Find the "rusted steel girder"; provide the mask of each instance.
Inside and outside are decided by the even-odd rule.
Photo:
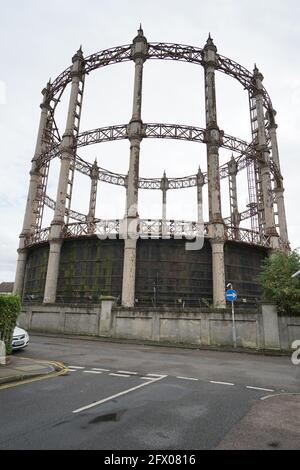
[[[154,138],[183,140],[201,143],[205,142],[205,129],[196,127],[173,124],[151,123],[153,124],[144,124],[144,138]],[[128,139],[127,129],[127,125],[112,126],[91,130],[79,134],[77,142],[77,148],[100,143],[105,142]],[[236,160],[238,164],[238,171],[247,167],[251,161],[260,161],[262,158],[261,153],[257,151],[256,143],[250,143],[232,136],[224,134],[222,140],[221,147],[230,150],[239,154]],[[126,176],[100,169],[99,179],[109,183],[123,185]],[[59,144],[54,144],[49,150],[41,155],[37,161],[37,166],[40,167],[49,161],[60,156],[60,148]],[[76,156],[75,168],[83,174],[90,175],[92,165],[81,158]],[[269,163],[270,170],[279,186],[282,187],[282,177],[279,169],[274,161],[270,160]],[[160,189],[160,179],[151,179],[148,181],[155,181],[154,188],[147,184],[148,179],[144,178],[141,188],[146,189]],[[182,186],[177,184],[177,181],[182,180],[186,181],[186,177],[176,179],[170,179],[170,189],[178,189],[184,187],[192,187],[193,185]],[[226,168],[227,164],[220,167],[220,177],[224,178],[228,176]],[[109,175],[117,180],[112,183],[110,179]],[[196,178],[193,174],[192,178]]]
[[[139,219],[138,224],[138,233],[142,238],[169,237],[171,238],[181,236],[190,238],[198,236],[208,236],[207,224],[204,225],[204,229],[196,222],[177,220],[145,219]],[[96,219],[92,225],[86,222],[79,222],[65,225],[63,229],[63,238],[69,238],[89,236],[98,236],[101,238],[109,237],[114,238],[122,237],[122,225],[123,221],[118,219],[114,220],[104,220]],[[243,243],[264,246],[268,248],[270,245],[270,237],[263,237],[257,232],[247,229],[233,227],[225,218],[225,237],[227,241],[238,240]],[[37,244],[49,242],[50,227],[38,231],[27,237],[25,245],[28,247]]]
[[[202,53],[203,49],[192,46],[173,43],[164,43],[160,42],[154,43],[150,42],[147,57],[147,59],[162,60],[171,60],[187,62],[200,65],[203,65]],[[85,73],[89,73],[92,71],[102,67],[118,63],[132,60],[131,44],[108,49],[95,53],[85,58]],[[236,79],[242,84],[245,89],[250,90],[253,88],[253,77],[251,72],[236,62],[224,56],[218,55],[217,70]],[[53,98],[64,90],[67,84],[71,82],[71,73],[72,69],[70,66],[58,76],[53,82],[51,88],[51,95]],[[271,100],[268,93],[264,87],[264,105],[266,109],[273,109]]]

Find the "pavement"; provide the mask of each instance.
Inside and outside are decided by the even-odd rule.
[[[35,359],[20,357],[19,352],[14,355],[6,356],[6,365],[0,364],[0,385],[21,381],[27,380],[51,374],[64,368],[64,366],[54,361],[37,360]]]
[[[300,450],[300,394],[284,394],[270,397],[266,400],[258,401],[246,415],[225,437],[220,443],[217,448],[219,450],[250,450],[254,448],[257,450]]]

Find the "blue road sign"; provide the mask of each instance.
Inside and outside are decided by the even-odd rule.
[[[236,301],[238,296],[236,291],[231,289],[229,290],[227,290],[226,295],[226,300],[232,302]]]

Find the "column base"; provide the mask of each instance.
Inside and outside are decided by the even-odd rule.
[[[225,289],[225,271],[224,248],[224,241],[215,239],[210,241],[212,248],[212,265],[213,287],[213,299],[214,307],[224,309],[226,308]]]
[[[21,247],[18,251],[18,255],[16,271],[13,292],[14,295],[19,295],[22,299],[23,293],[26,267],[27,257],[27,249]]]
[[[122,298],[122,306],[127,307],[134,307],[135,303],[135,287],[136,265],[136,250],[137,240],[130,239],[126,239],[124,249],[124,260],[123,275]]]
[[[62,244],[62,240],[58,240],[52,241],[50,239],[50,249],[49,253],[47,273],[43,304],[50,304],[55,303],[56,299],[57,284],[58,280],[60,260],[60,255]]]

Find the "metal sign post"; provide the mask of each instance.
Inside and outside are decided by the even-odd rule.
[[[236,332],[235,317],[234,305],[234,301],[231,302],[232,306],[232,323],[233,327],[232,325],[233,331],[233,340],[234,348],[238,347],[237,346]]]
[[[235,319],[235,312],[234,303],[237,299],[237,293],[235,290],[231,289],[226,291],[226,300],[231,302],[232,312],[232,326],[233,340],[234,348],[238,347],[237,346],[236,328]],[[230,285],[229,283],[228,287],[230,286],[232,287],[231,283]]]

